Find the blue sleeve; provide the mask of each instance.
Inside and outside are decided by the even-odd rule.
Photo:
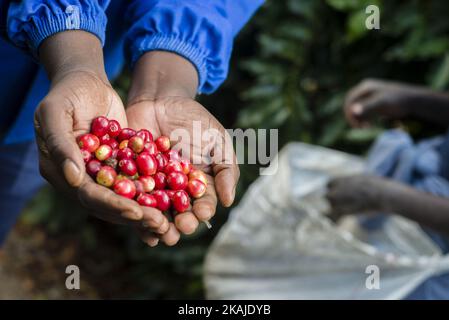
[[[198,93],[211,93],[217,89],[226,78],[234,39],[236,35],[263,2],[263,0],[154,0],[140,1],[136,0],[129,5],[126,15],[126,19],[130,26],[125,39],[125,49],[132,66],[142,54],[148,51],[157,50],[171,51],[180,55],[191,61],[198,71],[199,79]]]
[[[53,34],[63,31],[70,30],[83,30],[92,33],[98,37],[104,45],[107,19],[105,12],[110,0],[24,0],[22,1],[11,2],[8,10],[7,19],[7,32],[8,36],[13,43],[19,47],[28,49],[35,53],[42,41]]]

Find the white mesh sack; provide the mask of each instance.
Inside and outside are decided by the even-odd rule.
[[[228,221],[220,231],[209,250],[205,264],[205,281],[207,297],[213,299],[399,299],[405,296],[430,276],[449,270],[449,260],[415,222],[396,216],[391,216],[381,227],[371,232],[359,227],[355,216],[346,219],[346,223],[337,226],[326,217],[329,207],[325,198],[326,186],[331,177],[361,173],[365,167],[362,159],[330,149],[299,143],[292,143],[285,147],[279,154],[277,171],[275,175],[261,177],[253,183],[238,206],[232,211]],[[379,269],[379,288],[365,285],[370,274],[366,273],[367,267],[374,265]]]

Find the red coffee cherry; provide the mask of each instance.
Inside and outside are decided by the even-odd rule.
[[[176,150],[171,149],[166,152],[165,151],[165,155],[169,160],[176,161],[180,162],[181,161],[181,157],[178,151]]]
[[[78,145],[80,149],[85,150],[92,153],[93,152],[100,146],[100,141],[98,137],[92,134],[88,133],[82,135],[78,137]]]
[[[142,130],[137,131],[136,136],[137,136],[141,137],[144,141],[145,143],[153,141],[153,137],[150,131],[149,131],[145,129],[140,129]]]
[[[186,211],[187,211],[190,206],[190,198],[188,194],[183,190],[180,190],[175,192],[172,198],[172,203],[173,207],[178,213],[182,213]]]
[[[123,128],[120,132],[117,138],[118,141],[121,142],[124,140],[128,140],[133,136],[137,133],[136,132],[134,129],[128,128]]]
[[[139,153],[143,151],[144,147],[144,140],[140,137],[136,135],[136,136],[131,137],[128,142],[128,147],[130,147],[135,153]]]
[[[190,173],[193,168],[193,167],[189,160],[185,159],[181,159],[180,162],[182,168],[182,172],[187,175]]]
[[[139,204],[143,206],[156,208],[158,204],[158,203],[155,196],[154,195],[142,193],[136,199]]]
[[[114,183],[113,188],[114,192],[117,194],[130,199],[133,199],[136,194],[136,187],[133,181],[132,181],[128,179],[120,179]]]
[[[183,190],[187,187],[188,181],[188,177],[182,172],[172,172],[167,175],[167,183],[170,189],[175,190]]]
[[[158,165],[158,171],[162,171],[165,167],[167,165],[168,161],[167,157],[163,154],[159,152],[155,155],[155,159]]]
[[[201,181],[197,179],[193,179],[188,182],[187,189],[188,193],[194,198],[199,198],[203,196],[205,194],[206,190],[206,185]]]
[[[97,137],[101,137],[107,134],[109,130],[109,120],[105,117],[101,116],[96,118],[92,121],[91,128],[91,133],[97,136]]]
[[[106,142],[108,142],[110,138],[111,137],[107,134],[104,135],[100,137],[99,136],[100,144],[106,144]]]
[[[118,160],[127,159],[133,159],[134,157],[134,152],[129,148],[122,148],[124,149],[119,149],[116,156]]]
[[[159,136],[161,137],[157,138],[155,142],[157,146],[159,151],[164,152],[168,151],[170,148],[170,141],[168,137],[164,136]]]
[[[200,170],[196,169],[193,169],[189,174],[189,180],[197,179],[204,183],[207,186],[208,183],[207,178],[204,172]]]
[[[166,175],[162,172],[157,172],[153,177],[153,178],[155,182],[155,189],[160,190],[165,189],[166,185]]]
[[[172,172],[183,172],[182,166],[181,166],[180,162],[176,161],[169,161],[167,165],[165,166],[164,171],[167,175],[171,173]]]
[[[149,153],[151,155],[155,156],[158,152],[158,150],[156,144],[152,141],[145,143],[143,151]]]
[[[100,170],[102,166],[101,162],[96,159],[91,159],[86,165],[86,171],[91,177],[95,178],[97,174]]]
[[[96,176],[96,180],[98,184],[108,187],[111,187],[114,183],[115,179],[117,175],[115,170],[112,167],[108,166],[103,166],[98,172]]]
[[[98,160],[103,161],[107,159],[112,156],[112,148],[108,145],[102,145],[95,151],[95,155]]]
[[[139,154],[136,160],[138,170],[139,174],[145,176],[149,176],[155,174],[157,170],[157,165],[156,161],[153,156],[147,153],[142,153],[140,154]]]
[[[157,207],[159,210],[164,211],[168,210],[170,207],[170,199],[167,193],[163,190],[156,190],[152,192],[152,194],[155,198],[157,202]]]
[[[130,176],[134,176],[137,172],[137,167],[135,161],[131,159],[123,159],[118,162],[118,167],[120,171],[126,175]]]
[[[101,138],[100,139],[101,144],[105,144],[109,145],[112,149],[118,149],[119,145],[119,144],[115,139],[111,138],[107,135],[106,135]],[[106,137],[108,138],[105,138]]]
[[[114,120],[109,120],[109,122],[108,133],[111,138],[115,138],[119,135],[121,131],[121,127],[118,121]]]
[[[141,182],[143,187],[144,191],[148,193],[154,190],[156,184],[154,178],[150,176],[140,176],[138,180],[139,181]]]
[[[124,149],[128,147],[129,140],[126,139],[122,141],[119,143],[119,148],[120,150]]]

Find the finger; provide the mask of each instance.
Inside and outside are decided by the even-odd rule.
[[[150,231],[144,229],[136,228],[136,231],[140,239],[146,244],[151,247],[153,247],[157,246],[159,242],[159,238],[155,234]]]
[[[193,212],[197,218],[201,221],[207,221],[211,219],[214,215],[216,210],[217,202],[217,198],[214,181],[212,177],[208,176],[208,183],[207,187],[206,192],[201,198],[194,200],[193,205]]]
[[[143,211],[142,222],[142,226],[148,228],[149,228],[154,232],[159,233],[157,234],[162,234],[167,232],[169,228],[169,222],[168,220],[161,211],[154,208],[146,207],[141,207],[142,213]]]
[[[375,95],[363,100],[351,106],[352,111],[359,125],[359,126],[365,124],[372,119],[377,115],[381,115],[383,110],[389,107],[389,101],[382,95]]]
[[[185,212],[176,215],[174,220],[176,228],[182,233],[188,235],[189,235],[195,232],[198,227],[199,223],[199,222],[196,216],[191,212]]]
[[[361,125],[361,121],[360,123],[359,117],[363,110],[363,106],[359,103],[355,103],[344,108],[345,117],[350,125],[353,127],[360,127]]]
[[[113,191],[86,179],[78,190],[78,197],[81,203],[87,208],[97,212],[105,213],[111,216],[120,216],[131,221],[137,221],[143,219],[143,213],[142,208],[133,200],[117,195]]]
[[[99,219],[112,224],[123,225],[131,226],[134,227],[136,226],[136,222],[126,218],[122,217],[121,215],[111,214],[107,212],[100,212],[102,211],[88,209],[89,214]]]
[[[164,242],[167,246],[173,246],[178,242],[180,238],[180,234],[175,225],[174,224],[170,222],[169,225],[169,230],[164,234],[160,236],[160,240]]]
[[[85,175],[84,163],[73,132],[73,111],[69,108],[53,102],[44,100],[35,113],[35,125],[36,133],[43,142],[40,146],[43,153],[48,155],[59,169],[60,168],[67,182],[70,186],[77,187],[82,183]]]
[[[346,96],[345,101],[345,105],[347,106],[353,104],[362,99],[365,99],[381,87],[382,81],[371,79],[366,79],[361,82],[350,90]]]

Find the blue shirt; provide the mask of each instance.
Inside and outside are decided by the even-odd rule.
[[[0,25],[6,34],[5,39],[0,39],[0,97],[2,112],[0,116],[0,130],[6,132],[2,143],[15,143],[34,139],[33,120],[34,110],[39,102],[48,92],[49,82],[42,68],[36,64],[38,49],[43,40],[55,33],[67,30],[83,30],[95,34],[101,41],[104,46],[105,66],[108,77],[112,79],[118,75],[126,61],[132,66],[143,53],[153,50],[173,51],[191,61],[198,71],[199,81],[198,93],[211,93],[217,89],[227,76],[233,41],[239,31],[263,2],[263,0],[129,0],[44,0],[4,1],[0,0],[1,15]]]

